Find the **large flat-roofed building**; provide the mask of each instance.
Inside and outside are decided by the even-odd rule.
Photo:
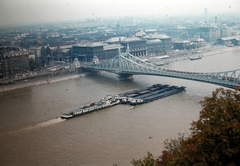
[[[129,46],[129,50],[132,55],[137,56],[146,56],[147,52],[146,41],[143,39],[136,37],[115,37],[111,38],[105,41],[104,43],[112,44],[114,43],[118,43],[122,45],[123,47],[123,51],[125,52],[127,48],[127,44]]]
[[[158,39],[154,39],[156,40],[148,40],[146,41],[147,51],[148,56],[153,56],[160,55],[164,54],[163,49],[163,42],[160,40]]]
[[[126,50],[129,44],[129,48],[130,54],[134,55],[132,56],[138,56],[136,57],[142,56],[146,56],[147,54],[147,52],[146,41],[140,38],[134,37],[130,37],[132,38],[127,38],[123,39],[120,43],[124,48],[124,52],[126,52]]]
[[[233,36],[229,37],[225,37],[217,39],[217,43],[221,45],[232,45],[239,46],[240,36]]]
[[[174,44],[174,49],[185,50],[183,49],[188,49],[190,45],[190,41],[186,40],[182,40],[184,41],[175,41]]]
[[[161,41],[160,43],[159,41],[159,45],[161,45],[157,47],[162,49],[158,51],[161,52],[163,54],[167,54],[172,51],[172,38],[164,34],[153,33],[155,34],[150,34],[143,37],[145,39],[148,41],[154,40],[156,41],[157,39]],[[157,43],[155,42],[148,42],[148,45],[150,46],[149,44],[152,43],[153,45],[151,47]],[[150,50],[149,54],[151,52]]]
[[[5,48],[1,47],[0,50],[0,78],[4,78],[8,77],[9,78],[13,78],[16,76],[26,73],[29,69],[29,62],[28,53],[26,50],[18,48]]]
[[[73,55],[79,59],[79,61],[85,61],[89,62],[93,60],[94,56],[97,56],[100,61],[112,58],[117,55],[118,55],[119,49],[123,49],[123,46],[119,44],[110,44],[99,42],[83,42],[85,43],[80,43],[75,45],[72,47]]]
[[[119,52],[119,47],[121,51],[122,52],[126,52],[126,51],[129,46],[129,52],[134,56],[140,57],[142,56],[146,56],[149,54],[160,55],[164,55],[171,51],[172,44],[171,42],[171,38],[165,35],[156,35],[152,36],[145,36],[145,38],[133,37],[122,37],[124,36],[117,37],[113,37],[103,42],[84,42],[77,44],[72,47],[73,55],[73,56],[78,58],[81,61],[88,61],[88,62],[92,61],[93,57],[96,56],[98,57],[100,61],[112,58],[115,56],[117,56]]]
[[[232,40],[232,44],[236,46],[239,46],[240,44],[240,36],[238,37],[237,37],[233,39]]]
[[[197,44],[197,47],[204,47],[205,45],[205,40],[200,38],[196,39],[194,39],[190,41],[194,43]]]
[[[73,56],[77,57],[80,61],[85,61],[89,62],[92,61],[94,56],[98,57],[100,61],[103,60],[110,59],[118,55],[119,53],[119,48],[121,52],[126,52],[127,47],[129,46],[130,53],[135,56],[146,56],[147,52],[146,41],[142,39],[135,37],[130,38],[124,37],[115,37],[107,40],[103,42],[84,42],[77,44],[72,47],[73,55]]]
[[[224,45],[231,44],[233,39],[235,38],[233,37],[225,37],[217,39],[217,43],[221,45]]]

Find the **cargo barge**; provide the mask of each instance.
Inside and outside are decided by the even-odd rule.
[[[123,94],[118,95],[120,100],[122,104],[127,104],[134,105],[143,104],[149,102],[175,94],[185,91],[185,87],[170,86],[168,85],[155,84],[151,86],[143,89],[142,89],[131,91],[131,93],[128,92]]]
[[[126,92],[122,94],[115,95],[113,96],[109,95],[101,99],[99,102],[93,103],[80,107],[79,108],[66,113],[62,113],[61,116],[62,119],[67,119],[82,115],[99,110],[119,104],[125,104],[134,105],[143,104],[149,102],[175,94],[179,93],[185,90],[185,87],[181,87],[173,86],[158,84],[154,84],[154,85],[143,88],[138,89]]]

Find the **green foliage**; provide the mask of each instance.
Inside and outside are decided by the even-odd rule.
[[[144,166],[147,164],[153,166],[177,166],[181,165],[188,166],[206,166],[210,165],[217,166],[235,166],[240,165],[239,159],[240,155],[240,95],[239,91],[227,90],[222,89],[224,88],[220,88],[215,90],[210,97],[205,97],[203,101],[200,102],[203,108],[200,114],[199,119],[191,124],[191,136],[187,138],[184,137],[184,135],[179,135],[179,138],[175,139],[167,139],[164,143],[165,150],[162,151],[162,155],[155,159],[153,157],[151,153],[149,152],[147,157],[144,158],[144,160],[133,160],[131,163],[135,166]]]
[[[192,130],[192,137],[185,141],[181,148],[182,156],[182,161],[187,162],[191,165],[193,163],[197,164],[210,165],[239,165],[238,159],[240,156],[240,95],[238,91],[226,90],[220,88],[212,93],[212,97],[207,97],[202,101],[200,102],[203,108],[200,113],[200,117],[197,121],[192,123],[191,132]]]
[[[185,139],[185,138],[184,134],[179,133],[179,137],[175,139],[168,139],[164,141],[164,148],[169,152],[174,155],[177,155],[179,151],[179,146],[180,148],[181,144]]]
[[[35,69],[37,69],[41,66],[40,65],[37,61],[32,58],[30,58],[29,61],[29,66],[31,71]]]
[[[133,159],[131,163],[133,166],[158,166],[158,165],[152,154],[153,153],[148,152],[146,157],[143,158],[145,159],[141,159],[137,160]]]

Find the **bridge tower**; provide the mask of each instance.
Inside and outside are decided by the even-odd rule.
[[[131,74],[121,73],[122,69],[122,65],[119,64],[125,63],[121,60],[121,51],[119,47],[118,50],[119,54],[118,55],[119,65],[118,72],[119,70],[118,76],[117,76],[119,80],[129,80],[133,79],[133,75]],[[124,54],[129,55],[130,53],[129,43],[127,43],[126,53]]]
[[[73,67],[75,71],[75,73],[78,73],[78,71],[80,67],[80,63],[78,59],[76,57],[73,62]]]

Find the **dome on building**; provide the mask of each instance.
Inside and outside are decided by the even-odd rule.
[[[76,57],[73,62],[74,69],[75,68],[79,68],[80,67],[80,63],[78,59]]]

